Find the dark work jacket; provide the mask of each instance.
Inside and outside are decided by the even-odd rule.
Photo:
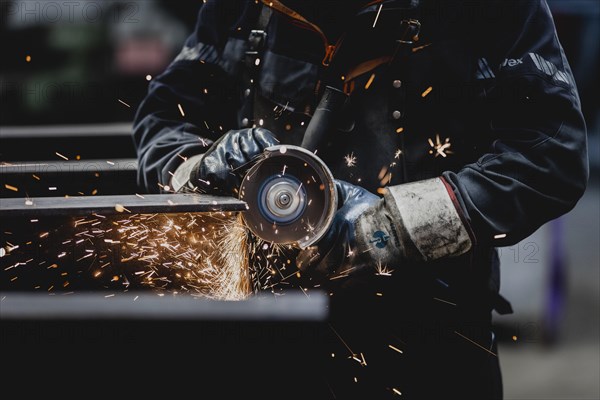
[[[317,154],[328,164],[335,178],[359,185],[374,193],[382,187],[442,176],[451,188],[474,239],[474,247],[465,255],[421,265],[401,265],[391,277],[360,278],[369,284],[356,285],[374,301],[380,291],[397,319],[414,322],[407,337],[438,337],[423,331],[441,324],[452,333],[472,321],[489,321],[490,309],[500,308],[495,295],[499,289],[499,266],[495,247],[515,245],[548,221],[570,211],[585,190],[588,176],[586,131],[575,83],[545,1],[500,1],[416,0],[338,2],[337,10],[328,2],[292,0],[271,2],[275,9],[266,29],[267,37],[251,90],[247,92],[245,57],[250,31],[256,27],[261,7],[254,0],[230,1],[208,0],[201,8],[196,29],[175,61],[150,83],[148,95],[137,111],[134,129],[139,161],[139,185],[148,192],[158,192],[185,158],[202,153],[224,132],[255,124],[270,129],[282,143],[298,144],[325,84],[343,88],[350,96],[350,105],[337,131],[331,132]],[[406,37],[402,21],[419,20],[419,37]],[[488,332],[472,332],[471,337],[489,345]],[[282,11],[281,3],[298,12],[306,20]],[[254,113],[248,112],[248,98],[254,99]]]

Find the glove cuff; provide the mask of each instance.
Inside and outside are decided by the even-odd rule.
[[[198,154],[190,157],[185,161],[177,168],[173,174],[171,181],[171,188],[176,192],[187,192],[191,191],[195,192],[196,186],[192,181],[191,177],[192,173],[196,170],[198,165],[202,159],[205,154]]]
[[[388,187],[384,197],[388,214],[394,222],[401,237],[410,242],[418,252],[417,259],[421,261],[430,261],[445,257],[459,256],[470,250],[473,244],[468,227],[461,216],[462,211],[455,205],[442,178],[430,179],[396,186]]]
[[[377,263],[386,266],[394,267],[407,257],[407,252],[411,251],[405,246],[411,242],[403,235],[406,233],[398,229],[397,221],[394,221],[392,216],[388,209],[387,202],[385,198],[378,201],[376,205],[367,209],[357,220],[355,224],[356,251],[357,257],[367,260],[373,260]],[[418,254],[415,249],[414,253]]]
[[[465,224],[446,187],[441,178],[436,178],[386,188],[384,198],[360,216],[356,223],[355,233],[359,256],[365,255],[385,266],[393,266],[403,260],[422,261],[429,261],[444,257],[458,256],[470,250],[472,243],[468,228]]]

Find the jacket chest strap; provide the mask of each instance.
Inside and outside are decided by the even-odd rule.
[[[272,8],[262,5],[259,17],[255,27],[250,33],[247,42],[247,48],[244,55],[243,84],[243,105],[239,114],[239,124],[243,127],[248,127],[253,125],[255,118],[254,105],[256,93],[257,80],[261,66],[261,56],[265,47],[267,39],[267,33],[266,29],[272,16]]]

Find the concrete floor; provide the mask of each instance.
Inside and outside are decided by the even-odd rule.
[[[566,400],[600,399],[600,205],[600,187],[597,176],[590,180],[590,187],[575,209],[564,217],[564,243],[566,251],[566,300],[557,339],[553,344],[546,343],[537,335],[501,342],[499,348],[499,355],[503,373],[505,400],[541,399]],[[550,253],[549,227],[545,226],[529,238],[523,241],[519,247],[502,252],[503,265],[502,270],[503,286],[501,292],[511,300],[515,313],[509,316],[497,316],[496,320],[503,324],[521,327],[523,334],[542,330],[545,301],[548,291],[547,283]],[[524,251],[533,248],[532,243],[540,248],[532,259],[538,262],[530,263],[524,262],[526,255]]]

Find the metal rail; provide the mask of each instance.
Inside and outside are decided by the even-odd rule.
[[[119,320],[208,320],[231,321],[324,321],[327,317],[328,296],[316,291],[308,297],[303,293],[290,293],[279,297],[270,296],[254,297],[241,301],[219,301],[185,295],[170,297],[160,297],[156,294],[148,293],[125,293],[110,296],[103,292],[89,293],[78,293],[60,296],[37,293],[0,293],[0,320]]]
[[[17,198],[0,199],[0,218],[17,217],[80,216],[94,214],[108,215],[123,213],[175,213],[198,212],[246,211],[246,203],[235,198],[192,194],[155,194],[151,195],[124,195],[102,196],[58,197],[42,197],[29,199]]]
[[[5,139],[21,139],[25,138],[29,139],[38,138],[60,138],[83,137],[103,137],[128,136],[132,136],[132,127],[130,123],[114,123],[112,124],[69,125],[20,126],[0,126],[0,140]]]
[[[49,173],[53,174],[62,173],[108,172],[129,171],[137,171],[138,164],[136,159],[117,159],[113,160],[103,160],[43,161],[17,162],[4,163],[0,164],[0,174],[45,174]]]

